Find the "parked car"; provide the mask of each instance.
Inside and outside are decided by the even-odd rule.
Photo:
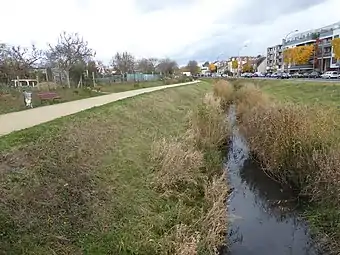
[[[300,73],[298,72],[294,72],[296,73],[292,74],[292,77],[295,78],[301,78],[304,76]]]
[[[310,73],[308,78],[315,78],[313,79],[317,78],[320,78],[321,77],[319,72],[315,71],[314,71]]]
[[[277,79],[289,79],[290,78],[289,74],[285,73],[278,73],[277,75]]]
[[[302,77],[305,78],[309,78],[310,73],[306,72],[302,74]]]
[[[276,73],[274,73],[269,77],[273,78],[277,78],[278,76],[278,74]]]
[[[321,78],[326,79],[336,79],[340,76],[339,75],[337,71],[329,71],[325,72],[325,73],[321,75]]]

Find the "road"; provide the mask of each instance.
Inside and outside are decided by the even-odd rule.
[[[44,123],[48,122],[61,117],[69,115],[95,107],[101,106],[109,103],[128,98],[147,93],[164,89],[193,84],[200,82],[195,80],[194,82],[190,82],[178,84],[161,86],[128,91],[124,92],[116,93],[74,101],[31,109],[23,111],[11,113],[0,115],[0,136],[8,134],[12,132],[28,128]]]

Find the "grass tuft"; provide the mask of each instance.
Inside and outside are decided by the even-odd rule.
[[[214,96],[220,98],[222,107],[223,109],[227,109],[229,107],[233,100],[233,95],[234,89],[232,85],[232,84],[225,80],[218,80],[214,85],[213,90],[214,92]]]
[[[189,128],[187,133],[188,139],[192,140],[198,148],[206,150],[213,148],[220,148],[226,143],[229,133],[226,116],[221,105],[221,99],[214,96],[211,92],[205,96],[202,104],[198,105],[197,109],[193,110],[190,114]]]

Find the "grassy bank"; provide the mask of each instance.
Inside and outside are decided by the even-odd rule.
[[[260,86],[263,91],[270,95],[273,95],[275,99],[285,102],[291,102],[301,104],[316,104],[324,106],[340,106],[340,82],[310,82],[295,80],[255,80],[252,81],[255,85]]]
[[[192,80],[188,78],[181,78],[179,79],[173,79],[153,81],[137,82],[126,82],[122,83],[102,84],[98,84],[97,88],[100,88],[100,91],[108,93],[115,93],[145,88],[161,86],[187,82]]]
[[[340,156],[339,152],[340,144],[338,110],[334,107],[328,107],[334,103],[321,94],[305,86],[323,87],[325,92],[327,86],[333,86],[336,90],[338,85],[314,84],[290,84],[291,82],[278,82],[274,84],[260,84],[260,87],[235,81],[238,88],[233,97],[237,107],[237,113],[240,129],[247,139],[248,143],[253,154],[262,164],[264,171],[270,176],[284,185],[290,185],[307,204],[305,214],[316,231],[327,237],[329,243],[328,247],[337,255],[339,251],[340,231],[340,223],[339,216],[340,206],[338,202],[340,198],[340,177],[338,169],[340,168]],[[319,97],[323,104],[314,104],[310,98]],[[311,97],[306,93],[297,93],[302,89],[316,96]],[[290,92],[290,86],[294,86],[295,93]],[[272,95],[279,95],[278,100]],[[299,103],[292,103],[295,99]],[[287,94],[291,95],[288,100]]]
[[[44,83],[38,88],[31,89],[33,98],[33,105],[35,108],[51,104],[60,103],[78,100],[101,95],[105,93],[115,93],[145,88],[161,86],[185,82],[190,81],[187,79],[180,78],[182,79],[173,79],[162,81],[155,81],[139,82],[137,83],[133,82],[106,84],[100,84],[93,88],[62,88],[56,84],[50,83]],[[24,110],[26,109],[22,92],[17,89],[0,88],[0,114]],[[42,93],[52,91],[58,94],[61,98],[57,100],[53,101],[49,101],[41,102],[38,96],[38,93]]]
[[[213,254],[217,245],[222,245],[225,226],[225,208],[224,201],[227,191],[221,169],[222,156],[218,149],[222,140],[210,139],[206,137],[215,137],[212,128],[206,133],[207,121],[213,122],[224,137],[227,131],[220,125],[225,125],[223,112],[211,106],[219,100],[208,98],[202,103],[202,98],[212,88],[208,83],[166,90],[136,97],[87,111],[3,137],[0,142],[0,167],[1,171],[0,198],[0,226],[1,232],[0,253],[5,254],[197,254]],[[171,178],[174,170],[176,174],[177,179]],[[199,139],[197,135],[205,135],[205,139]],[[188,123],[188,112],[192,112],[190,116]]]

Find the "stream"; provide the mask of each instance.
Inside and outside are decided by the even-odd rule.
[[[229,184],[233,190],[228,201],[228,213],[230,218],[228,238],[229,244],[229,249],[221,254],[236,255],[279,255],[283,254],[298,255],[306,255],[323,254],[318,251],[317,246],[310,236],[307,224],[298,216],[297,207],[292,190],[282,188],[279,184],[271,179],[263,172],[259,166],[250,160],[248,147],[246,141],[240,134],[236,124],[235,109],[231,107],[228,117],[232,127],[232,135],[227,159],[225,165],[228,172]]]

